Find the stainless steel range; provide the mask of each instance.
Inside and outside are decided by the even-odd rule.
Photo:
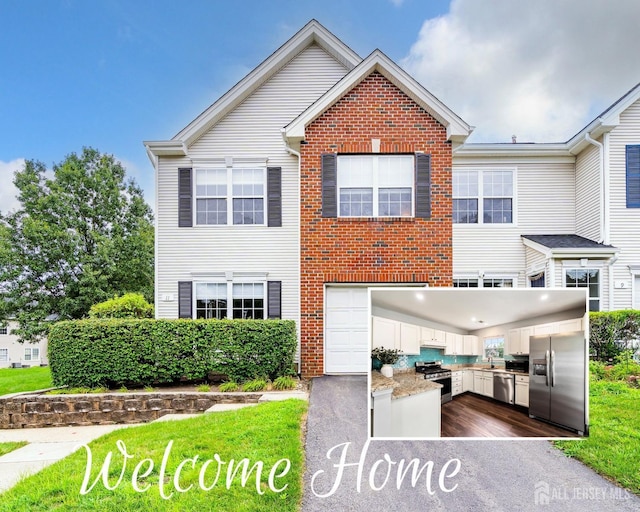
[[[415,361],[415,371],[424,375],[424,378],[438,383],[442,385],[441,394],[441,405],[452,400],[452,389],[451,370],[441,368],[441,363],[435,361]]]

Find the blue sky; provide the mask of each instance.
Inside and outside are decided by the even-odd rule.
[[[526,2],[518,0],[452,0],[268,1],[141,0],[0,0],[0,212],[16,207],[11,175],[27,159],[41,160],[49,167],[87,145],[115,155],[144,189],[147,200],[153,205],[153,171],[141,141],[169,139],[314,17],[363,57],[378,47],[404,67],[426,87],[477,129],[471,141],[506,141],[515,133],[519,140],[553,141],[565,140],[640,80],[640,67],[636,66],[640,37],[637,29],[640,1],[620,0],[613,3],[579,0]]]

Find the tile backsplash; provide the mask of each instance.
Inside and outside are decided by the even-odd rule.
[[[442,361],[443,365],[452,364],[468,364],[478,362],[482,359],[478,356],[460,356],[444,355],[444,350],[435,348],[422,347],[420,351],[420,355],[401,356],[397,363],[394,366],[394,368],[402,369],[407,368],[413,368],[416,361]]]

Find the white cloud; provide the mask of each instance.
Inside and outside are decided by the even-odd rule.
[[[390,0],[390,1],[394,6],[399,7],[404,3],[404,0]]]
[[[6,213],[19,207],[19,203],[17,197],[17,190],[13,183],[14,175],[15,171],[20,170],[24,167],[25,159],[16,159],[9,162],[0,161],[0,212]]]
[[[640,3],[636,0],[618,0],[614,3],[595,0],[494,0],[487,2],[472,0],[453,0],[448,14],[424,22],[417,41],[401,64],[428,89],[476,129],[470,141],[508,142],[515,133],[520,141],[553,142],[567,140],[598,114],[640,81],[640,69],[638,65]]]

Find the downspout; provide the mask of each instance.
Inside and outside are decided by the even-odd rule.
[[[301,153],[291,148],[287,140],[284,128],[281,128],[281,134],[283,139],[285,150],[291,155],[297,157],[298,163],[298,170],[297,177],[298,187],[297,194],[298,216],[299,229],[298,234],[300,238],[300,209],[301,187]],[[301,375],[302,370],[301,365],[301,333],[300,329],[301,317],[301,308],[299,307],[297,322],[298,330],[298,375]],[[301,247],[300,240],[299,238],[298,243],[298,290],[299,296],[301,289]],[[298,300],[298,304],[300,304],[300,300]]]
[[[600,242],[605,244],[605,186],[604,153],[604,148],[603,144],[595,140],[587,133],[585,133],[585,141],[599,148],[600,177],[601,183],[601,191],[599,199],[600,217]]]
[[[618,259],[618,254],[615,254],[609,261],[608,266],[609,294],[609,302],[607,310],[611,311],[615,310],[614,299],[614,289],[613,266]]]

